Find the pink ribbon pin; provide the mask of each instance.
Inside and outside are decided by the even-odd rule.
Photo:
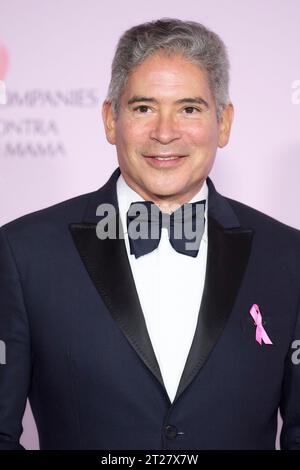
[[[250,313],[253,319],[256,326],[256,340],[261,346],[262,342],[262,341],[266,344],[273,344],[266,332],[262,324],[262,316],[260,312],[259,308],[257,304],[253,304],[250,310]]]

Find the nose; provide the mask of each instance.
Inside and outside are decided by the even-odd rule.
[[[159,142],[163,144],[168,144],[173,141],[178,139],[181,137],[181,133],[175,121],[173,116],[170,114],[160,114],[157,118],[150,133],[150,138]]]

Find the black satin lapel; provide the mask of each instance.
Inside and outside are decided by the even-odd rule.
[[[148,332],[136,289],[127,255],[125,244],[122,238],[100,240],[96,234],[96,224],[81,223],[79,224],[69,224],[73,239],[83,262],[98,292],[106,305],[112,316],[135,351],[161,384],[164,387],[162,376],[152,345]]]
[[[226,229],[219,224],[215,219],[209,216],[208,219],[208,242],[207,265],[204,289],[195,333],[191,347],[183,373],[180,382],[175,399],[175,401],[191,382],[204,364],[209,354],[224,328],[231,311],[239,289],[241,284],[251,250],[253,230],[240,228]]]

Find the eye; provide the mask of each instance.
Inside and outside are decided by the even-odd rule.
[[[185,107],[184,110],[186,114],[194,114],[201,113],[202,110],[193,106],[188,106],[190,107]]]
[[[147,113],[150,109],[147,105],[141,105],[139,106],[138,106],[134,108],[133,107],[133,111],[138,111],[138,112],[143,114]]]

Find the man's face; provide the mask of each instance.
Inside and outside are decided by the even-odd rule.
[[[200,189],[214,162],[217,147],[223,147],[228,141],[233,112],[232,104],[226,107],[220,124],[217,120],[215,103],[205,74],[199,67],[180,55],[167,56],[161,52],[149,57],[131,72],[121,97],[118,118],[114,117],[110,103],[103,103],[103,117],[108,141],[116,146],[120,169],[127,183],[144,198],[158,203],[163,202],[182,204],[189,201]]]

